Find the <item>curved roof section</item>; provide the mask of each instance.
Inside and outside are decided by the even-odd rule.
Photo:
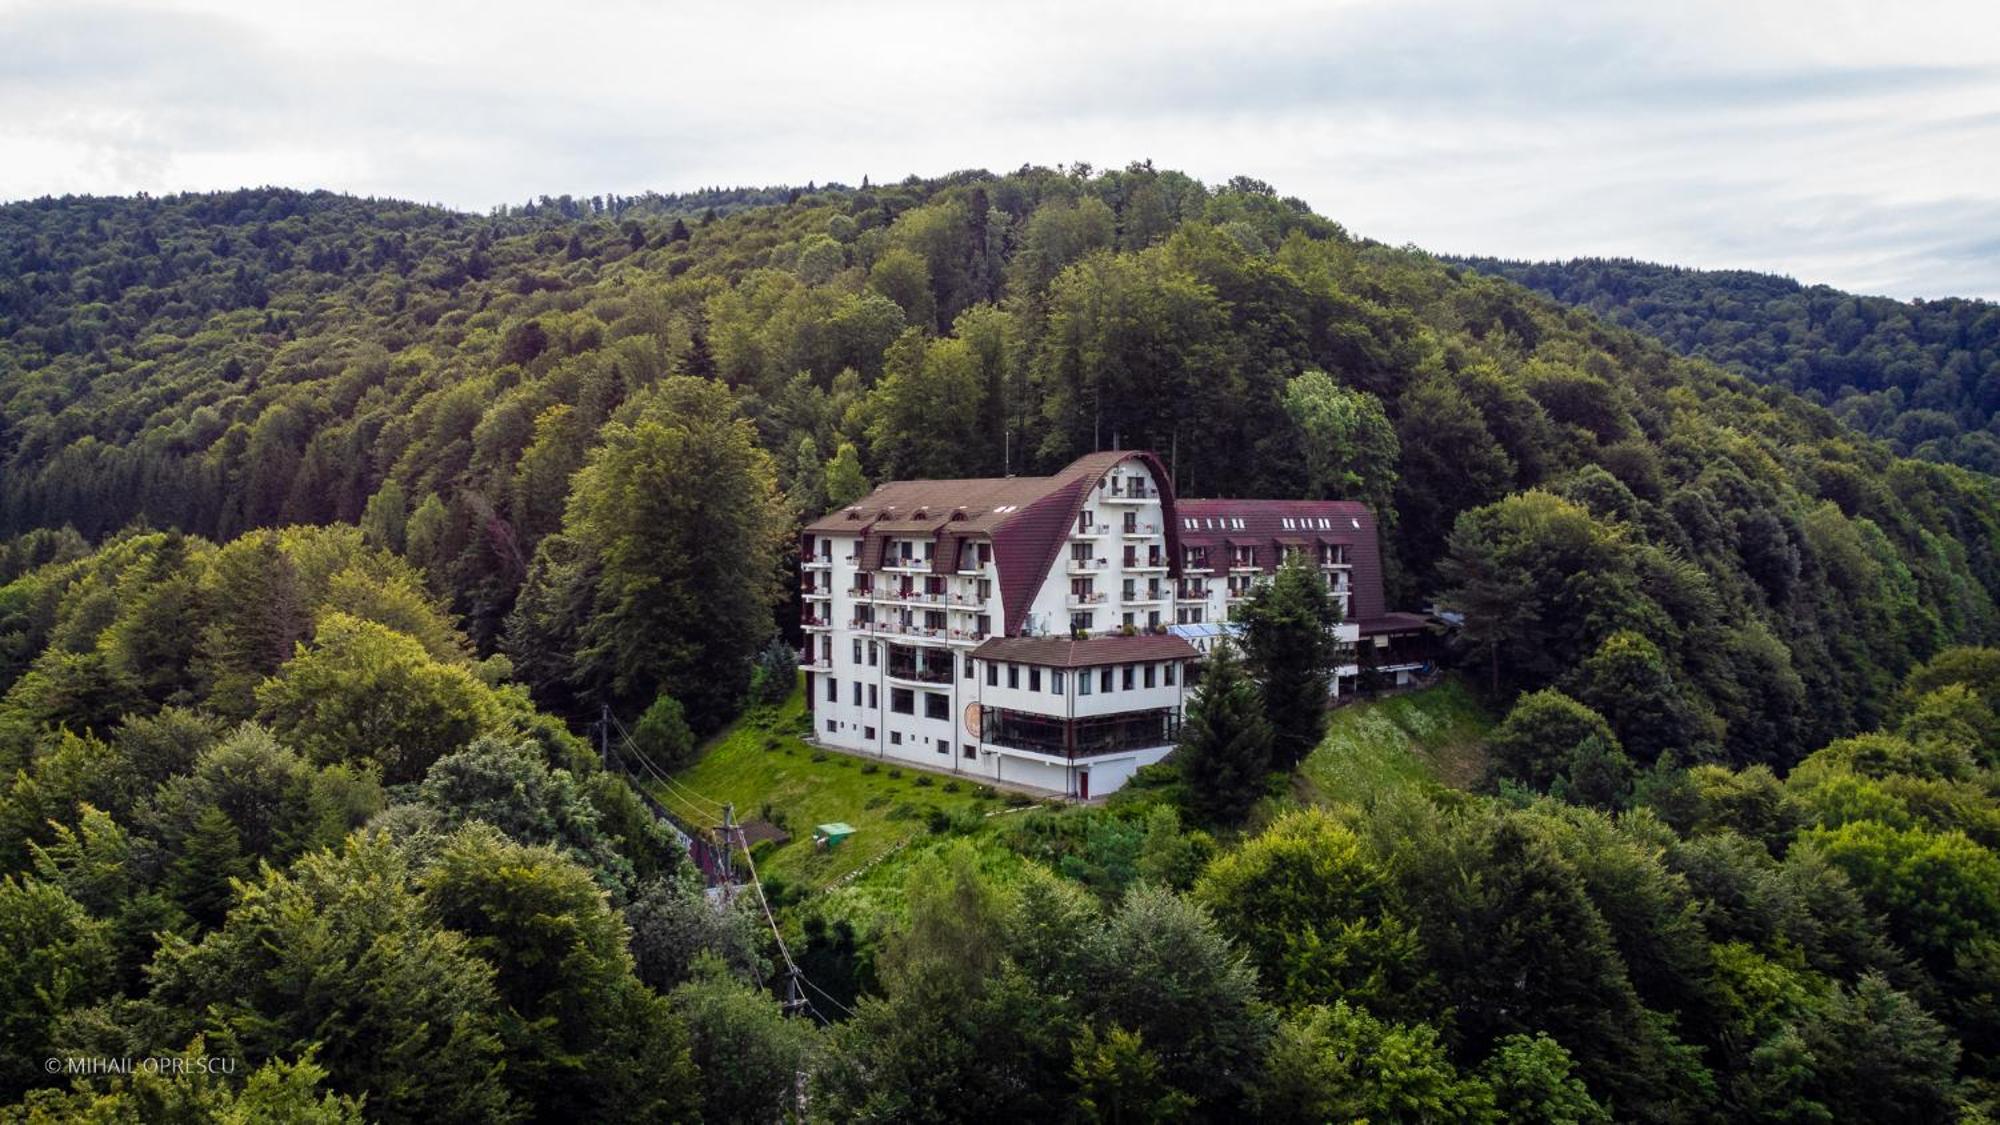
[[[1143,462],[1160,488],[1164,537],[1171,573],[1178,574],[1179,552],[1178,523],[1171,478],[1157,455],[1143,450],[1113,450],[1084,455],[1051,476],[887,482],[851,505],[807,524],[804,533],[865,536],[890,534],[925,538],[984,537],[991,541],[999,579],[1006,635],[1018,634],[1034,598],[1060,553],[1078,516],[1106,475],[1128,460]]]

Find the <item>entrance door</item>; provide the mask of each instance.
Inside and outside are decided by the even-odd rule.
[[[1089,775],[1088,770],[1077,772],[1077,789],[1079,800],[1087,801],[1089,797]]]

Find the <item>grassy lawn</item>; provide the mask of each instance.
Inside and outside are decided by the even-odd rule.
[[[972,780],[955,780],[812,748],[800,737],[805,721],[803,694],[796,692],[774,715],[740,720],[714,738],[694,765],[672,776],[676,782],[704,798],[735,804],[739,820],[768,819],[792,834],[792,840],[767,854],[758,852],[759,874],[778,877],[797,888],[823,889],[910,842],[930,835],[933,816],[975,816],[1007,807],[998,793],[987,797]],[[857,832],[832,851],[815,850],[811,838],[815,825],[839,820],[854,826]],[[688,802],[670,795],[667,786],[655,784],[652,789],[668,805],[693,815]]]
[[[1482,740],[1493,721],[1467,689],[1453,678],[1437,686],[1373,702],[1351,704],[1333,712],[1327,737],[1302,765],[1299,776],[1304,797],[1318,802],[1366,804],[1388,789],[1416,784],[1465,788],[1478,780],[1485,767]]]

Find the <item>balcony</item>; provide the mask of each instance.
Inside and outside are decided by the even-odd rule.
[[[1160,534],[1160,528],[1155,524],[1144,522],[1139,522],[1122,529],[1121,534],[1127,538],[1148,536]]]
[[[975,645],[984,642],[990,635],[987,631],[975,629],[971,630],[957,629],[950,629],[946,638],[948,643],[954,645]]]
[[[947,594],[913,590],[909,591],[895,590],[878,590],[873,595],[873,599],[880,602],[893,602],[919,604],[945,604],[948,598]]]
[[[881,568],[885,572],[908,573],[928,573],[932,566],[931,560],[927,558],[913,558],[895,558],[885,559]]]
[[[810,556],[801,560],[802,567],[807,570],[829,570],[832,566],[832,557],[820,556]]]
[[[1107,600],[1107,595],[1102,592],[1079,593],[1071,592],[1066,596],[1066,604],[1071,608],[1081,608],[1092,607],[1104,604]]]
[[[873,589],[869,586],[858,585],[848,588],[845,592],[848,597],[859,600],[865,600],[873,596]]]
[[[801,588],[802,598],[814,600],[831,599],[833,592],[830,587],[821,586]]]
[[[1110,534],[1113,529],[1108,525],[1099,525],[1095,524],[1089,527],[1072,530],[1072,536],[1077,538],[1094,539]]]
[[[823,614],[808,613],[801,616],[801,626],[809,630],[821,630],[830,629],[834,626],[830,616]]]
[[[1164,573],[1167,569],[1167,564],[1163,558],[1135,559],[1124,564],[1124,570],[1131,572],[1157,572]]]
[[[1176,600],[1181,602],[1202,603],[1207,601],[1209,595],[1207,589],[1180,588],[1176,593]]]
[[[941,667],[926,667],[918,665],[891,661],[886,670],[889,678],[905,682],[931,685],[950,684],[954,677],[953,667],[948,663]],[[940,653],[950,659],[956,659],[950,657],[948,653]],[[933,648],[931,652],[939,652]]]
[[[799,662],[800,668],[807,671],[822,672],[827,672],[831,671],[832,662],[829,656],[816,656],[802,653]]]
[[[1120,490],[1116,489],[1101,491],[1096,495],[1099,500],[1106,503],[1142,503],[1160,500],[1159,490],[1141,486]]]
[[[1089,573],[1105,569],[1108,565],[1108,560],[1100,558],[1077,558],[1073,557],[1067,560],[1068,573],[1075,574]]]
[[[1122,596],[1122,601],[1128,604],[1146,604],[1162,602],[1168,599],[1167,591],[1160,589],[1137,589]]]

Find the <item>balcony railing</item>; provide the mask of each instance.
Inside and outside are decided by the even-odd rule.
[[[1136,558],[1125,564],[1125,569],[1135,571],[1165,571],[1168,566],[1163,558],[1150,558],[1140,559]]]
[[[816,614],[804,614],[801,618],[801,626],[808,629],[826,629],[832,627],[832,622],[829,616]]]
[[[1128,603],[1149,603],[1167,600],[1168,596],[1165,591],[1157,589],[1137,589],[1123,595],[1122,600]]]
[[[809,556],[802,560],[802,566],[807,569],[812,570],[830,569],[832,565],[832,559],[828,557]]]
[[[982,716],[982,740],[989,744],[1061,757],[1081,758],[1172,745],[1178,734],[1178,717],[1169,711],[1134,712],[1072,720],[994,709]]]
[[[827,599],[832,597],[833,592],[830,587],[804,587],[801,592],[803,597],[807,599]]]
[[[831,661],[830,657],[801,654],[799,664],[802,669],[813,671],[829,671],[831,667]]]
[[[1107,502],[1140,502],[1159,499],[1160,495],[1158,490],[1140,486],[1122,490],[1112,489],[1100,492],[1100,499]]]
[[[1067,595],[1067,604],[1072,607],[1102,605],[1107,599],[1107,595],[1103,592],[1079,593],[1073,592]]]
[[[1126,536],[1146,536],[1158,534],[1159,530],[1157,525],[1142,522],[1122,528],[1122,534]]]
[[[1071,572],[1077,572],[1101,570],[1108,566],[1108,560],[1100,558],[1077,558],[1073,557],[1068,560],[1068,567]]]
[[[899,665],[892,662],[887,669],[888,676],[895,679],[926,684],[946,684],[952,682],[954,673],[950,666],[928,668],[911,665]]]

